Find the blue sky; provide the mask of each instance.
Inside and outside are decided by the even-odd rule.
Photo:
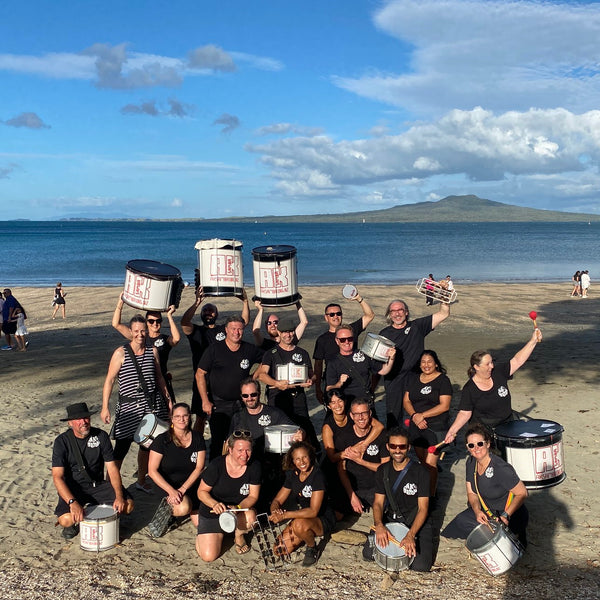
[[[399,0],[384,2],[352,0],[178,1],[24,2],[3,4],[0,10],[0,194],[3,218],[121,217],[176,218],[301,214],[369,210],[469,193],[506,203],[548,209],[600,213],[600,3],[519,2],[484,0]]]

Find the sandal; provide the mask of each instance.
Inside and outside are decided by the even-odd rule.
[[[235,543],[235,548],[238,555],[242,555],[247,553],[250,551],[250,547],[245,541],[241,544]]]

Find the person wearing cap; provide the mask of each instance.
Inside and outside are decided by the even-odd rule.
[[[328,326],[328,330],[319,336],[316,341],[313,354],[315,377],[315,392],[318,400],[321,404],[325,404],[325,399],[321,383],[325,381],[325,371],[326,363],[337,355],[339,350],[335,340],[337,328],[342,324],[343,311],[340,305],[336,303],[330,303],[325,307],[324,318]],[[359,336],[373,320],[375,315],[371,307],[357,291],[348,300],[360,303],[364,315],[350,324],[353,332],[353,351],[357,349]]]
[[[293,319],[287,318],[280,320],[278,327],[280,335],[280,343],[265,354],[261,364],[258,368],[255,375],[257,379],[268,386],[267,397],[268,404],[281,409],[296,424],[306,432],[308,440],[315,449],[321,448],[309,415],[305,390],[314,384],[314,374],[309,353],[294,344],[295,329],[297,324]],[[295,378],[290,382],[290,373],[305,370],[304,378],[301,382]],[[278,372],[280,367],[287,372],[287,376],[279,377]]]
[[[59,523],[63,528],[62,536],[69,540],[77,535],[80,523],[84,518],[84,505],[110,504],[119,513],[130,514],[134,507],[133,500],[127,496],[123,488],[119,470],[114,459],[113,450],[108,434],[99,428],[91,427],[90,418],[96,411],[91,412],[85,402],[67,405],[67,417],[59,420],[68,422],[69,429],[58,436],[54,442],[52,457],[52,479],[59,496],[55,512]],[[109,477],[105,479],[105,467]]]
[[[254,321],[252,331],[255,342],[255,344],[263,350],[267,351],[275,347],[280,341],[280,333],[278,327],[280,319],[278,315],[274,313],[269,313],[265,321],[265,325],[267,337],[263,335],[261,328],[264,313],[264,309],[260,300],[255,300],[255,305],[258,311]],[[297,300],[296,305],[299,321],[295,329],[294,343],[297,344],[302,337],[308,324],[308,320],[305,312],[299,300]]]
[[[204,353],[210,345],[226,339],[225,325],[216,323],[219,313],[216,305],[209,303],[203,305],[200,314],[202,325],[194,324],[192,320],[198,309],[206,298],[203,289],[200,285],[196,290],[195,302],[186,310],[181,319],[181,327],[188,340],[192,354],[192,363],[193,375],[191,409],[196,418],[193,428],[195,430],[203,430],[206,416],[202,407],[202,398],[197,386],[196,373],[201,359]],[[243,305],[241,317],[245,325],[249,324],[250,312],[248,300],[245,290],[242,297]]]

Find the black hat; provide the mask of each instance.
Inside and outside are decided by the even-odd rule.
[[[295,331],[297,324],[293,318],[286,317],[281,319],[280,320],[277,327],[278,331],[281,332]]]
[[[86,403],[76,403],[67,406],[67,417],[59,420],[62,421],[76,420],[79,419],[89,417],[98,411],[90,411]]]

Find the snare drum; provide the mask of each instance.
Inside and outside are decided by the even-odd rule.
[[[126,263],[126,276],[122,298],[124,302],[135,308],[148,311],[167,311],[170,305],[179,306],[182,291],[184,286],[179,269],[171,265],[151,260],[133,260]]]
[[[80,525],[80,548],[87,551],[101,551],[109,549],[115,546],[119,541],[119,516],[116,510],[112,506],[103,504],[101,505],[90,505],[84,508],[84,518]]]
[[[407,526],[401,523],[392,522],[385,525],[397,542],[389,541],[386,547],[380,546],[375,539],[374,558],[375,562],[386,571],[395,572],[399,572],[408,569],[415,558],[406,556],[405,550],[398,545],[405,537],[409,530]]]
[[[243,292],[243,281],[242,242],[235,240],[211,239],[198,241],[194,247],[198,252],[198,280],[196,284],[202,286],[204,294],[208,296],[241,296]]]
[[[275,379],[279,381],[286,381],[293,384],[305,383],[309,377],[308,376],[308,365],[300,365],[293,363],[289,363],[284,365],[277,365],[276,370],[276,375]]]
[[[528,489],[538,489],[555,486],[565,480],[564,460],[562,440],[563,427],[554,421],[533,419],[528,421],[511,421],[497,426],[494,432],[497,446],[506,462],[512,465],[519,477]]]
[[[367,333],[361,349],[364,354],[375,360],[386,362],[388,361],[388,357],[387,353],[389,349],[394,348],[395,344],[386,337],[371,333]]]
[[[254,299],[259,300],[264,307],[288,306],[296,303],[301,297],[297,289],[297,279],[296,248],[288,245],[259,246],[252,250],[255,291],[256,295]]]
[[[219,524],[224,533],[230,533],[234,532],[237,522],[236,514],[230,511],[225,511],[218,516]]]
[[[510,569],[523,554],[523,548],[514,536],[504,525],[500,525],[493,521],[489,521],[489,525],[480,523],[469,535],[466,541],[466,547],[473,554],[490,574],[494,576],[504,573]]]
[[[272,425],[264,428],[265,440],[265,451],[270,453],[283,454],[288,450],[299,427],[295,425],[284,424],[280,425]]]
[[[133,437],[134,441],[144,448],[148,449],[157,436],[167,431],[169,426],[166,422],[160,419],[153,414],[146,414],[142,419]]]

